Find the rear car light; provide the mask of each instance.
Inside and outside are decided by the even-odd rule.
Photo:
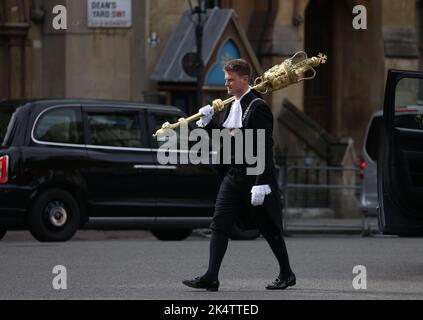
[[[360,165],[360,170],[361,168],[360,174],[360,178],[363,179],[364,179],[364,172],[366,165],[366,163],[364,159],[362,159]]]
[[[0,184],[4,184],[7,183],[8,177],[9,156],[7,155],[5,155],[0,157]]]

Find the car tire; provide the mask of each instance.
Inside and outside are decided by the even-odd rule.
[[[4,238],[5,234],[7,233],[7,229],[0,228],[0,240]]]
[[[260,235],[260,231],[257,229],[249,229],[245,230],[237,223],[235,223],[231,230],[229,235],[231,240],[253,240],[257,239]]]
[[[71,239],[77,231],[80,224],[80,210],[78,204],[72,195],[65,191],[57,189],[49,189],[38,196],[33,203],[29,211],[28,220],[28,226],[31,233],[34,238],[41,242],[62,242]]]
[[[192,232],[192,229],[155,229],[151,231],[154,236],[158,239],[162,241],[179,241],[184,240],[190,236]]]

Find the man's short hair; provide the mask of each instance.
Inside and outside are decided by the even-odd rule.
[[[225,71],[229,72],[233,72],[237,73],[238,76],[243,76],[247,75],[250,79],[252,76],[252,72],[250,64],[245,60],[243,59],[233,59],[235,60],[231,60],[225,64],[224,69]]]

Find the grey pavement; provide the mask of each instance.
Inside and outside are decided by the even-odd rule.
[[[10,232],[0,243],[0,299],[84,299],[199,300],[258,300],[262,299],[277,300],[306,299],[423,299],[423,239],[375,236],[364,238],[358,235],[296,235],[286,238],[292,266],[297,276],[297,286],[284,291],[266,291],[263,287],[277,275],[277,264],[266,242],[261,238],[254,241],[231,241],[221,269],[221,287],[218,293],[201,291],[182,286],[181,280],[202,274],[207,266],[208,254],[208,239],[197,231],[185,241],[163,242],[157,240],[147,231],[79,231],[74,239],[66,243],[44,244],[34,241],[27,232]],[[52,283],[55,276],[52,272],[55,265],[64,265],[67,271],[67,290],[54,290]],[[367,276],[367,289],[355,290],[352,284],[357,275],[352,273],[355,265],[365,265]]]

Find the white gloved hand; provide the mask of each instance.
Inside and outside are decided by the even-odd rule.
[[[261,186],[256,186],[252,187],[251,191],[252,195],[251,200],[251,204],[254,206],[261,206],[263,203],[266,195],[270,194],[271,192],[270,186],[268,185],[259,185]]]
[[[214,109],[211,105],[207,105],[205,106],[200,109],[199,108],[199,112],[203,114],[204,117],[210,117],[214,115]]]
[[[198,110],[200,111],[199,112],[203,114],[203,115],[196,123],[198,127],[204,127],[211,121],[214,114],[214,109],[211,105],[207,105]]]

